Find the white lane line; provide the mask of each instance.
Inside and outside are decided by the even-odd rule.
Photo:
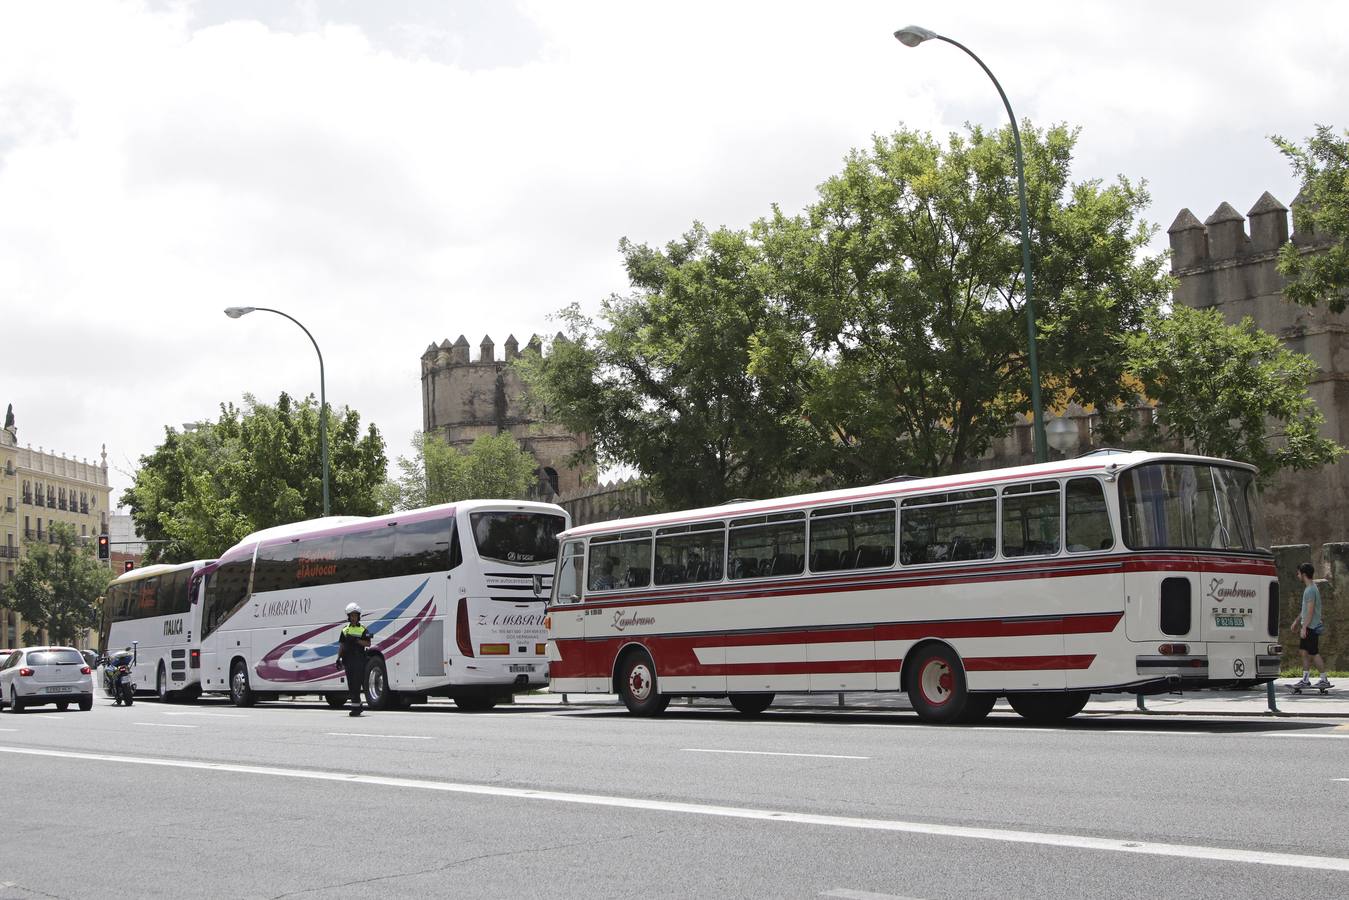
[[[1137,854],[1332,871],[1349,872],[1349,858],[1271,852],[1209,846],[1142,841],[893,820],[872,819],[656,800],[644,798],[586,794],[367,775],[355,773],[207,762],[183,759],[140,757],[0,746],[0,753],[51,758],[70,759],[346,783],[593,806],[876,831]]]
[[[133,724],[142,726],[172,728],[180,728],[193,729],[198,728],[201,726],[185,724],[163,723],[141,722],[134,722]]]
[[[328,732],[326,736],[340,736],[395,739],[420,740],[430,740],[434,738],[428,736],[404,735],[391,734],[370,733]]]
[[[716,753],[748,755],[758,755],[788,757],[801,757],[835,759],[868,760],[872,757],[862,756],[782,752],[738,750],[692,748],[681,748],[681,752]]]
[[[19,729],[7,728],[0,728],[0,731],[7,732],[17,732],[18,730]]]
[[[838,888],[823,892],[819,896],[823,897],[838,898],[845,900],[916,900],[913,898],[890,894],[855,890],[843,888]]]
[[[226,714],[207,712],[199,712],[185,711],[179,712],[163,711],[162,714],[168,716],[216,717],[231,718],[245,718],[248,716],[241,714]]]
[[[1349,740],[1349,734],[1333,734],[1313,733],[1291,732],[1280,732],[1276,733],[1268,733],[1261,735],[1265,737],[1276,738],[1292,737],[1297,738],[1337,739],[1344,740]]]

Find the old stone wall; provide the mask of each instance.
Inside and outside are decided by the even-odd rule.
[[[1349,543],[1331,542],[1320,547],[1319,555],[1323,561],[1317,568],[1317,583],[1324,607],[1322,616],[1327,628],[1320,641],[1321,654],[1330,669],[1343,669],[1349,666]],[[1291,627],[1300,612],[1303,587],[1296,574],[1298,565],[1313,560],[1312,546],[1305,544],[1274,547],[1280,590],[1279,641],[1283,648],[1283,668],[1301,667],[1298,646],[1300,634],[1294,633]]]
[[[660,511],[651,494],[639,479],[633,478],[589,487],[558,501],[570,515],[574,526],[650,514]]]

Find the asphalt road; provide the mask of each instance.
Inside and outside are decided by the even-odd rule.
[[[471,715],[445,705],[353,719],[318,704],[268,704],[242,711],[220,703],[113,708],[101,697],[89,714],[45,709],[0,716],[0,898],[124,896],[209,897],[790,897],[893,898],[1349,895],[1349,726],[1328,720],[1085,717],[1060,728],[1033,728],[999,714],[980,727],[925,727],[910,715],[777,711],[750,720],[728,711],[674,707],[660,720],[639,720],[609,708],[517,706]]]

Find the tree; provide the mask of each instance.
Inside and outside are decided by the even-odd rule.
[[[53,522],[50,526],[51,543],[31,543],[12,581],[5,587],[6,605],[18,612],[25,622],[24,642],[31,645],[39,642],[39,631],[45,631],[49,642],[72,645],[87,631],[97,625],[99,616],[98,599],[110,582],[109,570],[97,560],[92,545],[80,542],[72,525]]]
[[[146,539],[168,542],[150,545],[149,561],[175,562],[215,557],[251,532],[276,525],[317,517],[322,514],[322,481],[318,435],[318,405],[312,395],[297,403],[283,392],[275,405],[263,404],[246,394],[243,409],[222,403],[218,420],[181,432],[166,427],[165,441],[141,461],[132,486],[125,491],[120,501],[130,508],[138,530]],[[373,423],[362,433],[359,414],[350,408],[329,411],[330,503],[333,515],[375,515],[387,510],[381,488],[385,481],[387,466],[383,440]]]
[[[1219,311],[1176,306],[1169,314],[1151,313],[1144,330],[1125,338],[1131,368],[1147,396],[1159,402],[1158,415],[1147,436],[1154,443],[1168,437],[1182,440],[1186,447],[1201,454],[1245,461],[1256,465],[1265,480],[1278,469],[1312,469],[1335,461],[1344,450],[1336,442],[1318,436],[1323,417],[1306,392],[1317,365],[1308,357],[1285,349],[1276,337],[1259,330],[1248,316],[1235,326],[1226,325]]]
[[[1294,205],[1294,224],[1298,232],[1323,236],[1329,240],[1329,245],[1311,250],[1290,242],[1281,249],[1278,268],[1289,280],[1284,296],[1307,307],[1325,303],[1331,312],[1343,312],[1349,302],[1349,130],[1338,138],[1329,126],[1318,126],[1316,135],[1303,148],[1277,135],[1273,139],[1302,181],[1299,203]]]
[[[465,452],[459,452],[438,435],[427,433],[415,435],[412,440],[413,456],[398,458],[399,478],[391,483],[393,506],[399,509],[410,509],[468,499],[524,499],[536,479],[537,463],[531,454],[524,450],[510,433],[479,436]]]
[[[755,227],[790,325],[783,332],[802,335],[813,366],[791,365],[808,381],[805,415],[828,440],[815,451],[815,471],[838,484],[872,481],[899,473],[926,475],[963,470],[1030,409],[1029,373],[1014,156],[1010,126],[995,133],[972,127],[940,144],[930,134],[904,129],[848,156],[843,171],[820,186],[818,200],[799,216],[775,212]],[[1026,122],[1023,129],[1042,389],[1046,409],[1074,400],[1096,407],[1107,440],[1123,432],[1134,393],[1126,382],[1120,336],[1136,331],[1169,293],[1163,257],[1143,253],[1155,227],[1137,220],[1149,200],[1144,186],[1126,180],[1069,182],[1069,169],[1077,132],[1061,125],[1041,132]]]
[[[809,441],[795,374],[783,381],[780,368],[750,369],[751,357],[762,344],[773,345],[775,322],[765,290],[769,282],[758,251],[745,231],[709,230],[696,223],[688,233],[660,249],[623,240],[619,245],[633,293],[604,300],[598,324],[573,305],[558,314],[566,329],[565,339],[555,341],[548,354],[525,354],[518,362],[532,405],[571,429],[593,436],[589,451],[603,465],[637,468],[663,503],[681,508],[719,503],[736,497],[772,495],[799,478]]]

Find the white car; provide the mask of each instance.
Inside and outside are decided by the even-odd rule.
[[[10,712],[18,713],[31,706],[55,704],[60,711],[66,710],[72,702],[77,703],[82,711],[90,711],[93,705],[93,682],[92,671],[79,651],[69,647],[40,647],[14,650],[0,664],[0,708],[8,707]]]

